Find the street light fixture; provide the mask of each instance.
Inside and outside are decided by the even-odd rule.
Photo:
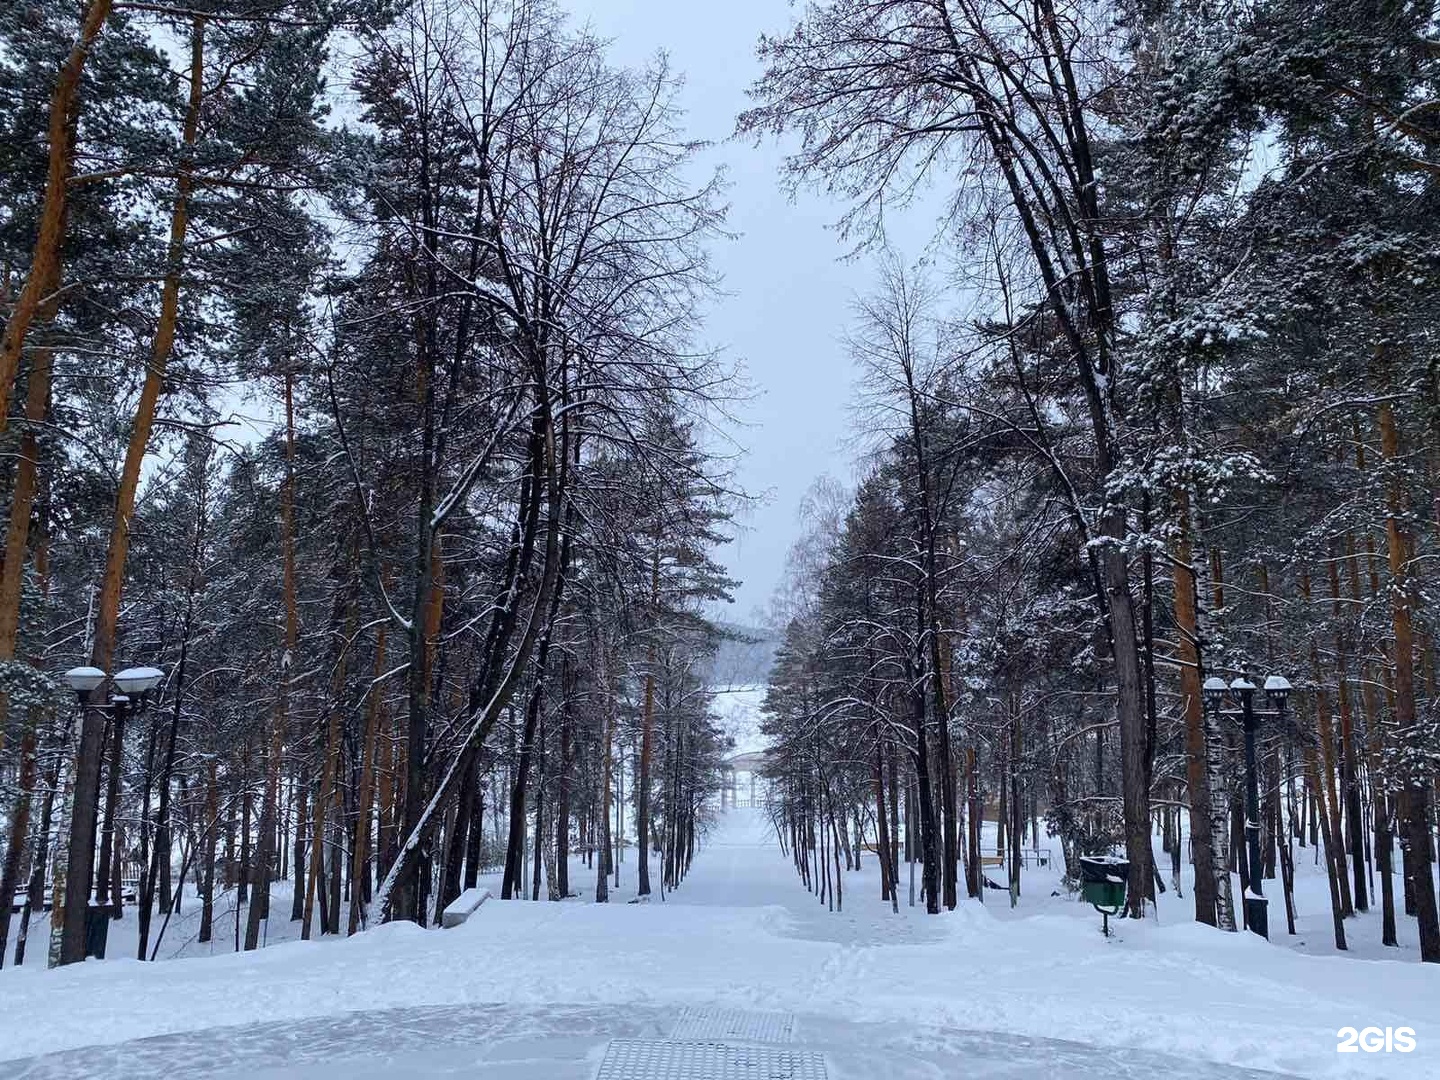
[[[155,688],[163,678],[164,672],[157,668],[144,666],[124,669],[115,675],[114,680],[117,689],[125,695],[138,696],[143,700],[145,695]]]
[[[1290,683],[1284,676],[1272,674],[1266,678],[1263,687],[1272,704],[1278,709],[1287,700],[1292,688]]]
[[[80,666],[69,669],[64,673],[63,678],[71,690],[81,695],[87,694],[101,685],[105,679],[105,673],[99,668],[88,666]]]
[[[1206,678],[1203,684],[1202,691],[1206,701],[1212,708],[1218,707],[1223,701],[1228,690],[1228,686],[1223,679],[1213,675]]]
[[[1241,674],[1227,686],[1222,678],[1211,676],[1205,680],[1202,690],[1206,703],[1215,715],[1238,716],[1242,719],[1245,736],[1246,806],[1245,832],[1247,841],[1248,881],[1243,895],[1247,926],[1253,932],[1268,939],[1268,900],[1263,894],[1259,837],[1259,806],[1255,743],[1255,736],[1264,717],[1283,717],[1291,686],[1283,675],[1271,674],[1264,681],[1264,689],[1272,709],[1264,710],[1254,708],[1255,685]],[[1239,711],[1222,709],[1227,693],[1241,705]]]

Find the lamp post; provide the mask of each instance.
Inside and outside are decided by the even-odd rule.
[[[1237,716],[1242,720],[1245,742],[1246,822],[1248,877],[1243,899],[1247,925],[1251,932],[1268,939],[1268,900],[1263,893],[1261,867],[1258,784],[1255,749],[1255,737],[1263,717],[1282,717],[1291,686],[1286,677],[1272,674],[1264,681],[1264,689],[1273,708],[1269,711],[1254,708],[1255,685],[1242,675],[1236,678],[1227,686],[1223,679],[1213,676],[1206,679],[1202,689],[1204,697],[1215,716]],[[1241,705],[1239,711],[1222,709],[1227,693]]]
[[[92,914],[91,897],[94,873],[94,845],[99,804],[99,746],[87,761],[82,738],[76,768],[76,783],[67,795],[71,820],[69,842],[58,851],[52,897],[51,966],[83,960],[88,954],[104,957],[109,913],[102,907]],[[110,676],[97,667],[83,666],[70,669],[62,677],[79,700],[81,729],[85,728],[87,710],[114,721],[114,738],[106,803],[106,833],[100,874],[107,874],[114,817],[119,795],[120,752],[125,720],[133,713],[145,712],[150,703],[150,694],[163,678],[163,671],[152,667],[130,667],[114,675],[113,683],[119,692],[100,705],[91,700]],[[82,775],[92,782],[81,785]]]

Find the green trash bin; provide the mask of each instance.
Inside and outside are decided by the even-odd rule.
[[[1098,908],[1110,908],[1118,910],[1124,906],[1129,866],[1128,860],[1114,856],[1087,856],[1080,859],[1081,881],[1081,891],[1085,900]]]
[[[1085,856],[1080,859],[1081,892],[1084,899],[1104,916],[1102,928],[1108,938],[1108,917],[1118,913],[1125,907],[1129,866],[1129,861],[1120,856]]]

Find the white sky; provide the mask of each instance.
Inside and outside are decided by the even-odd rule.
[[[729,141],[737,114],[749,104],[745,91],[760,71],[753,49],[761,32],[778,33],[789,25],[793,10],[786,0],[562,0],[576,18],[610,41],[612,62],[640,67],[662,49],[685,80],[686,126],[691,136],[717,144],[707,156],[707,169],[723,163],[730,179],[730,230],[741,235],[713,251],[727,291],[706,323],[708,340],[742,361],[758,396],[735,407],[743,426],[733,440],[748,451],[737,465],[739,486],[764,499],[747,518],[745,532],[723,555],[732,575],[743,580],[734,607],[720,616],[747,623],[764,607],[781,574],[787,550],[798,533],[796,511],[807,488],[822,473],[849,480],[853,438],[848,434],[853,372],[841,342],[853,299],[869,286],[869,263],[840,261],[846,247],[829,227],[841,215],[841,205],[815,196],[792,203],[779,187],[781,147]],[[913,258],[930,238],[931,221],[904,222],[911,234],[891,238],[903,254]]]

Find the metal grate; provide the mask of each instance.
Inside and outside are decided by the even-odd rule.
[[[617,1039],[610,1042],[595,1080],[828,1080],[823,1058],[819,1053],[764,1046],[735,1046],[717,1042]]]
[[[778,1043],[794,1042],[794,1016],[787,1013],[757,1012],[729,1009],[707,1009],[685,1008],[671,1035],[671,1039],[710,1040]]]

